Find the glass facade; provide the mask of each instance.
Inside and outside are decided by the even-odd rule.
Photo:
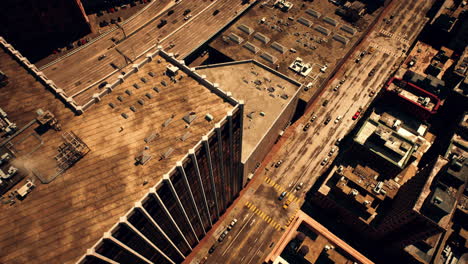
[[[179,205],[176,197],[175,197],[170,189],[170,187],[165,181],[157,191],[157,193],[163,203],[182,232],[192,248],[195,247],[198,241],[195,235],[192,230],[191,225],[187,220],[185,215]]]
[[[183,261],[183,257],[180,255],[183,254],[186,256],[190,253],[190,249],[183,243],[182,247],[186,250],[178,252],[171,243],[165,237],[169,235],[164,236],[163,233],[148,220],[145,214],[140,209],[136,209],[128,219],[129,222],[140,232],[149,240],[155,245],[171,259],[178,263]],[[180,236],[177,240],[181,240]]]
[[[183,169],[187,178],[188,183],[195,202],[200,216],[202,221],[202,224],[206,232],[211,228],[211,225],[207,208],[205,201],[204,192],[200,178],[198,175],[197,169],[193,162],[191,157],[184,162]]]
[[[170,218],[156,200],[156,199],[151,193],[143,204],[144,208],[153,219],[166,234],[182,253],[187,256],[191,251],[191,249],[189,245],[178,231],[176,226],[175,226]],[[131,223],[132,221],[130,216]]]
[[[213,224],[218,218],[217,205],[217,194],[215,190],[216,188],[213,181],[211,179],[210,170],[207,155],[207,150],[206,146],[202,143],[201,147],[197,150],[195,154],[200,173],[200,174],[205,192],[205,195],[207,200],[209,211],[209,215]]]
[[[98,248],[97,246],[96,252],[101,255],[118,262],[121,263],[148,264],[130,252],[113,241],[109,239],[104,239],[102,243]]]
[[[202,226],[199,218],[198,209],[195,205],[192,199],[189,187],[187,186],[182,174],[180,170],[176,170],[174,174],[170,178],[179,199],[181,203],[198,238],[201,239],[204,235],[204,230]]]
[[[145,263],[141,258],[132,253],[130,248],[143,257],[154,263],[182,263],[221,215],[239,194],[242,187],[243,175],[241,163],[242,133],[242,111],[236,108],[232,115],[221,122],[221,126],[208,136],[206,141],[201,142],[192,154],[182,162],[182,166],[176,168],[169,177],[160,182],[153,190],[157,193],[150,192],[141,203],[141,207],[135,207],[127,216],[127,222],[121,223],[112,230],[112,235],[119,243],[106,237],[96,248],[96,253],[123,264],[129,263],[134,264]],[[88,254],[81,263],[98,264],[107,262]]]
[[[136,252],[152,262],[157,263],[166,264],[170,264],[170,262],[145,240],[134,232],[130,227],[125,224],[120,223],[117,227],[112,234],[115,238]]]

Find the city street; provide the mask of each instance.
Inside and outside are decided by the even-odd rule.
[[[431,1],[405,1],[399,0],[391,4],[383,17],[388,21],[389,15],[393,16],[390,23],[379,21],[375,28],[338,72],[335,77],[326,86],[322,94],[305,115],[284,133],[290,136],[280,142],[281,146],[277,152],[259,168],[252,182],[212,236],[199,246],[199,252],[192,263],[197,263],[207,256],[206,263],[261,263],[297,211],[302,205],[305,194],[318,178],[332,163],[334,158],[340,150],[335,146],[336,140],[346,135],[358,121],[351,118],[361,108],[361,115],[381,89],[385,82],[406,57],[405,53],[427,21],[425,14],[432,5]],[[238,219],[238,223],[228,234],[222,243],[216,241],[233,218]],[[374,47],[372,54],[366,54],[356,63],[356,58],[369,47]],[[317,116],[307,131],[303,131],[304,126],[313,116]],[[213,244],[218,245],[212,255],[207,252]],[[288,193],[281,202],[278,198],[283,190]],[[290,201],[289,207],[284,210],[283,205],[286,201]],[[275,167],[276,161],[282,161],[278,168]],[[296,191],[296,187],[303,182],[302,188]],[[341,80],[342,84],[334,91]],[[329,124],[324,123],[330,117]],[[333,148],[337,149],[333,152],[329,152]],[[327,162],[321,162],[327,157]]]

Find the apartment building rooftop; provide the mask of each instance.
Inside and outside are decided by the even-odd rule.
[[[109,93],[105,97],[95,96],[95,102],[79,117],[53,94],[49,92],[47,83],[40,82],[35,67],[8,46],[3,45],[0,49],[0,68],[8,77],[9,83],[0,89],[0,107],[18,127],[18,132],[2,142],[2,148],[13,156],[12,162],[35,181],[36,188],[22,201],[17,200],[12,206],[2,205],[0,240],[0,262],[17,262],[26,263],[32,260],[43,263],[72,263],[97,241],[122,216],[155,184],[206,135],[231,112],[237,110],[235,100],[229,97],[195,73],[162,51],[155,52],[147,62],[111,89],[106,87]],[[63,171],[59,166],[58,155],[63,154],[64,137],[66,133],[73,134],[89,148],[89,152]],[[57,130],[41,126],[38,109],[51,112],[59,125]],[[50,182],[47,186],[39,181]]]
[[[347,264],[351,263],[368,264],[372,264],[372,261],[340,239],[319,223],[303,212],[299,210],[290,226],[283,235],[277,245],[272,251],[267,258],[267,263],[297,263],[298,259],[302,263],[326,263]]]
[[[223,90],[232,94],[233,97],[245,102],[244,110],[245,117],[243,127],[243,147],[241,160],[244,164],[256,149],[258,144],[269,134],[271,128],[284,111],[289,110],[288,119],[292,117],[293,111],[295,107],[289,109],[291,105],[295,106],[301,85],[297,82],[282,74],[256,61],[250,60],[237,62],[217,64],[199,67],[195,70],[201,74],[206,75],[207,79],[215,83],[223,83]],[[275,132],[275,136],[279,136]]]
[[[396,166],[403,168],[408,164],[410,158],[413,154],[423,142],[421,136],[425,134],[427,127],[421,126],[418,130],[417,134],[408,130],[402,125],[402,121],[386,113],[380,115],[374,111],[359,130],[353,140],[358,144],[362,145],[370,151],[392,163]]]

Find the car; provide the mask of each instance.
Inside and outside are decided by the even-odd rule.
[[[286,209],[288,208],[292,201],[289,199],[284,203],[283,208]]]
[[[311,119],[310,118],[310,122],[314,122],[317,117],[316,115],[313,115]]]
[[[371,97],[375,95],[375,93],[376,92],[372,91],[369,93],[369,97]]]
[[[329,117],[325,120],[324,124],[326,125],[331,121],[331,117]]]
[[[183,16],[184,16],[188,15],[191,11],[191,9],[187,9],[183,12]]]
[[[359,110],[357,111],[356,112],[352,118],[352,120],[356,120],[360,115],[361,112]]]
[[[228,232],[226,229],[220,236],[218,239],[219,242],[222,242],[225,238],[227,236]]]
[[[298,190],[302,189],[303,186],[303,182],[301,182],[296,186],[296,190]]]
[[[337,139],[337,141],[335,143],[336,147],[337,146],[341,143],[342,139],[343,138],[341,138]]]
[[[339,84],[337,84],[333,89],[333,91],[338,91],[338,89],[339,89],[341,85]]]
[[[236,225],[237,221],[237,220],[235,217],[228,226],[227,229],[229,231]]]
[[[341,120],[342,116],[338,116],[335,120],[334,123],[336,124]]]
[[[322,160],[321,165],[324,166],[328,161],[328,157],[326,157]]]
[[[284,199],[284,198],[287,194],[287,192],[285,191],[281,193],[278,199],[280,201]]]
[[[328,154],[328,156],[332,156],[336,150],[336,148],[334,147],[332,147]]]
[[[161,19],[159,25],[158,23],[157,28],[161,28],[165,25],[167,24],[167,20],[163,19]]]
[[[373,69],[369,72],[368,76],[373,76],[376,70],[375,68]]]
[[[185,17],[184,16],[184,21],[190,20],[189,19],[193,16],[191,14],[189,15]]]
[[[209,249],[208,253],[210,254],[214,252],[217,246],[215,245],[211,245],[213,246]]]
[[[104,55],[100,55],[98,58],[99,61],[104,60],[102,59],[106,58],[106,55],[102,54]]]
[[[311,125],[309,122],[304,126],[303,131],[307,131]]]
[[[345,79],[343,79],[339,81],[339,84],[342,85],[345,81]]]
[[[174,12],[174,10],[170,10],[167,12],[167,16],[169,16],[173,14]]]
[[[359,57],[360,58],[356,58],[355,63],[359,63],[361,58]]]
[[[213,12],[213,16],[216,16],[220,11],[218,9]]]
[[[324,107],[328,105],[329,101],[330,100],[325,100],[322,105],[323,107],[324,105]]]
[[[276,162],[274,166],[275,166],[275,168],[281,167],[279,166],[281,165],[283,161],[281,160],[280,160]]]

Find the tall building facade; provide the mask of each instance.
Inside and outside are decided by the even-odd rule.
[[[84,264],[107,263],[181,263],[190,253],[239,194],[242,187],[243,176],[240,165],[242,134],[242,104],[240,108],[236,108],[206,136],[205,135],[195,148],[190,150],[187,156],[174,167],[155,187],[151,188],[147,194],[107,233],[101,239],[79,262]]]

